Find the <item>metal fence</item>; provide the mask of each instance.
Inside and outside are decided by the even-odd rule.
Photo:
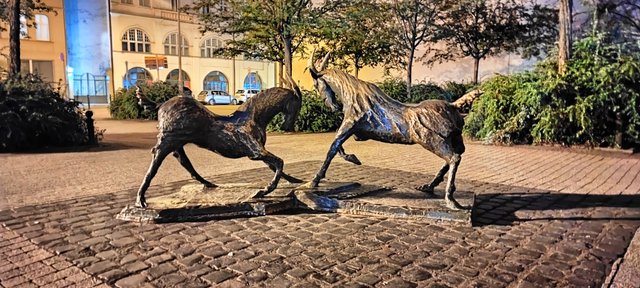
[[[70,88],[72,93],[71,93],[70,97],[87,105],[90,110],[91,103],[98,104],[105,104],[109,103],[109,79],[107,75],[97,75],[86,73],[85,74],[73,75],[73,80]]]

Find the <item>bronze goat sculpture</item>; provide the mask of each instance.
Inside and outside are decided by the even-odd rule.
[[[334,111],[339,109],[338,98],[342,104],[344,118],[322,166],[308,186],[317,187],[320,180],[324,178],[329,165],[336,154],[355,164],[361,164],[356,156],[344,152],[342,145],[352,135],[356,141],[375,140],[388,143],[411,144],[418,144],[446,161],[432,181],[417,188],[423,192],[433,194],[434,188],[444,180],[444,175],[449,171],[447,186],[445,190],[445,202],[448,207],[454,209],[465,209],[453,198],[455,176],[465,148],[462,137],[463,119],[454,104],[439,100],[427,100],[415,105],[401,103],[391,98],[375,85],[358,79],[338,69],[325,69],[329,54],[327,54],[317,70],[314,63],[315,50],[311,55],[308,68],[312,76],[315,89],[325,98],[325,104]]]
[[[147,109],[158,109],[158,142],[152,149],[153,157],[151,163],[137,194],[136,206],[146,208],[145,193],[162,162],[171,151],[183,167],[190,173],[192,178],[202,183],[207,187],[216,187],[216,185],[206,180],[197,173],[188,159],[183,146],[189,142],[228,158],[236,158],[247,157],[253,160],[263,160],[275,174],[269,184],[254,197],[263,197],[275,189],[281,177],[292,183],[301,183],[302,181],[283,172],[283,160],[266,150],[264,146],[266,142],[266,126],[278,113],[283,112],[285,120],[281,129],[288,131],[292,131],[301,106],[302,96],[301,92],[295,83],[288,77],[293,90],[278,87],[269,89],[251,98],[237,109],[234,113],[228,116],[221,116],[213,113],[193,98],[180,96],[174,97],[162,104],[157,104],[151,101],[142,94],[139,88],[137,94],[140,105]]]

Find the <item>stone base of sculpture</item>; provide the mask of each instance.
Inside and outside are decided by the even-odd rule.
[[[194,221],[268,215],[292,209],[304,209],[322,212],[364,215],[376,215],[388,217],[404,217],[460,223],[464,225],[471,225],[471,210],[451,210],[445,205],[442,192],[437,191],[432,195],[408,188],[392,188],[348,182],[328,182],[322,181],[317,188],[301,188],[294,184],[281,183],[277,189],[264,198],[253,198],[261,186],[257,184],[243,183],[222,184],[213,188],[207,188],[200,184],[190,184],[181,187],[180,191],[167,195],[148,199],[148,208],[126,206],[115,218],[122,220],[148,222],[169,222]],[[461,205],[473,207],[475,199],[473,193],[459,191],[456,198]]]

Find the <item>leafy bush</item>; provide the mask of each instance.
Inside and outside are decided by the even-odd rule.
[[[390,78],[376,84],[377,86],[392,98],[404,103],[418,103],[425,100],[432,99],[437,99],[451,101],[454,99],[455,95],[433,83],[421,83],[412,85],[411,97],[407,97],[406,84],[403,80]]]
[[[314,91],[308,91],[304,90],[301,108],[300,112],[294,126],[294,131],[305,132],[324,132],[336,130],[340,125],[342,121],[342,115],[341,111],[332,112],[324,103],[324,99]],[[282,114],[278,114],[270,123],[267,128],[268,131],[281,131],[281,126],[284,120]]]
[[[87,144],[89,138],[84,117],[78,108],[79,102],[65,100],[45,82],[35,75],[28,75],[0,81],[0,152],[18,151],[51,146],[73,146]]]
[[[115,100],[114,98],[110,105],[110,112],[113,119],[157,119],[157,111],[144,111],[138,104],[138,100],[136,97],[136,87],[126,89],[124,88],[117,90]],[[162,103],[179,94],[179,91],[177,85],[161,81],[157,82],[154,82],[150,85],[142,83],[139,85],[145,95],[151,100],[157,103]]]
[[[594,146],[614,146],[619,143],[624,147],[640,147],[640,56],[623,46],[608,44],[602,34],[594,34],[575,43],[573,55],[565,75],[559,75],[553,58],[543,61],[534,71],[507,76],[498,76],[482,84],[483,95],[474,104],[471,112],[466,119],[465,131],[467,135],[492,142],[511,143],[558,143],[566,145],[583,144]]]
[[[440,85],[440,86],[443,90],[451,96],[451,97],[450,101],[454,101],[456,100],[468,92],[475,88],[476,84],[472,83],[461,83],[453,81],[447,81]]]

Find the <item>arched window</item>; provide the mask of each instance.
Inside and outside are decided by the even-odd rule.
[[[169,83],[173,84],[178,85],[178,73],[179,69],[173,69],[167,76],[166,81]],[[183,70],[182,73],[183,86],[188,87],[190,87],[190,78],[188,74]]]
[[[133,87],[137,84],[142,83],[149,83],[153,81],[151,73],[144,68],[138,67],[130,68],[127,73],[123,82],[124,84],[124,88],[129,88]]]
[[[49,21],[48,16],[40,14],[36,14],[34,18],[34,20],[36,27],[36,34],[35,36],[36,40],[47,41],[51,40],[50,39],[49,30]]]
[[[213,71],[208,73],[203,82],[203,90],[212,90],[228,92],[228,81],[225,75],[218,71]]]
[[[164,43],[164,50],[165,54],[170,55],[178,55],[177,45],[178,43],[177,38],[178,40],[178,34],[176,33],[171,33],[165,38]],[[182,49],[182,55],[187,57],[188,53],[188,42],[183,35],[181,35],[182,41],[181,45]]]
[[[207,38],[201,42],[200,49],[201,53],[201,57],[211,58],[215,57],[214,52],[215,50],[223,47],[223,41],[220,41],[222,40],[216,38],[210,37],[211,38]]]
[[[139,52],[144,52],[148,53],[151,52],[150,46],[151,47],[148,35],[142,30],[137,28],[132,28],[125,33],[122,38],[122,51]]]
[[[262,88],[262,83],[261,79],[257,73],[255,72],[251,72],[245,77],[244,81],[244,85],[243,86],[245,90],[261,90]]]

